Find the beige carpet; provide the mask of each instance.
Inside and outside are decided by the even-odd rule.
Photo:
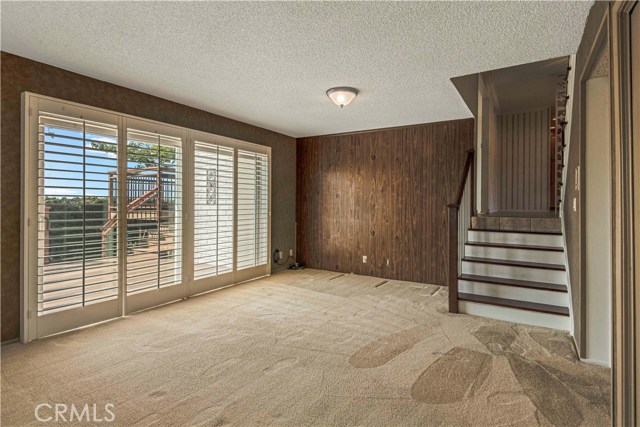
[[[83,330],[23,345],[13,344],[2,348],[2,426],[39,425],[33,414],[38,403],[96,404],[99,418],[106,403],[113,403],[117,426],[241,425],[316,426],[448,426],[609,425],[610,370],[578,362],[568,335],[554,331],[469,316],[447,314],[447,288],[314,270],[279,274]]]

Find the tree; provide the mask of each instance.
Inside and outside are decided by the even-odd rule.
[[[158,156],[161,162],[161,166],[174,166],[176,162],[178,152],[178,148],[166,145],[153,144],[130,140],[127,145],[127,161],[136,164],[136,167],[157,167]],[[109,143],[94,142],[90,143],[93,149],[105,152],[117,154],[117,146]]]

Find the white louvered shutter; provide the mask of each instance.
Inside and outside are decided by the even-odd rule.
[[[269,164],[267,155],[238,149],[237,161],[237,270],[250,268],[266,264],[268,260],[268,220],[269,198]]]
[[[194,279],[200,279],[215,276],[233,271],[234,191],[234,152],[233,148],[212,144],[195,142],[194,174]]]
[[[117,175],[118,141],[118,126],[58,115],[40,111],[38,115],[38,284],[38,314],[42,315],[118,298],[118,275],[117,190],[114,186]]]
[[[127,268],[126,272],[127,294],[157,289],[182,283],[182,182],[183,176],[182,139],[174,137],[131,129],[127,129],[127,136]]]

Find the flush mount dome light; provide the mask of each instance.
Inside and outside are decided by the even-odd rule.
[[[342,108],[347,105],[355,98],[358,93],[357,89],[350,87],[336,87],[329,89],[326,93],[327,95],[334,103]]]

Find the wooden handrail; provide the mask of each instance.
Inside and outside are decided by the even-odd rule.
[[[467,156],[458,188],[455,200],[447,206],[448,210],[448,217],[447,234],[448,241],[447,246],[448,260],[447,279],[449,291],[449,313],[458,313],[458,226],[459,210],[467,181],[470,175],[471,182],[470,185],[470,217],[475,213],[474,180],[474,159],[475,151],[472,149],[467,151]]]
[[[467,156],[463,170],[463,174],[459,183],[458,189],[456,195],[455,201],[449,205],[459,207],[461,203],[467,179],[470,171],[474,163],[474,159],[475,151],[472,149],[467,150]]]

